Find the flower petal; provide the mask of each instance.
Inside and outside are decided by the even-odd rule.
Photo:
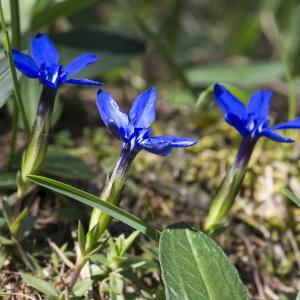
[[[278,142],[287,143],[291,143],[295,141],[293,139],[287,138],[277,133],[271,129],[264,129],[260,134],[260,135],[268,138],[274,141]]]
[[[294,119],[278,125],[272,127],[271,129],[275,130],[286,129],[299,129],[300,127],[300,117],[298,117]]]
[[[120,135],[122,136],[122,140],[126,140],[129,132],[129,120],[127,115],[120,109],[118,105],[112,97],[110,93],[100,90],[99,90],[97,94],[97,98],[96,102],[101,118],[105,124],[109,128],[116,138],[120,139]]]
[[[247,124],[247,122],[246,122],[240,118],[240,117],[235,114],[231,113],[227,113],[226,115],[225,113],[225,120],[228,124],[232,126],[244,137],[248,135],[249,133],[249,131],[246,126]]]
[[[63,83],[75,85],[82,85],[95,86],[99,86],[103,85],[103,83],[87,79],[79,78],[72,78],[65,80],[60,83]]]
[[[197,143],[197,141],[193,139],[189,138],[180,137],[170,136],[155,136],[148,139],[149,140],[154,143],[164,143],[162,142],[170,143],[174,148],[187,147],[193,146],[193,145]]]
[[[223,86],[219,84],[215,84],[213,89],[216,102],[220,108],[224,113],[224,114],[231,113],[232,113],[244,119],[247,115],[246,109],[243,103],[240,101]]]
[[[67,64],[64,68],[64,71],[69,74],[67,75],[72,75],[78,72],[84,68],[95,62],[99,59],[97,55],[88,53],[84,53],[80,55]]]
[[[165,156],[169,155],[172,149],[172,144],[168,142],[160,140],[152,139],[154,138],[150,138],[145,140],[140,144],[140,145],[143,149],[151,153],[156,154],[161,156]]]
[[[272,96],[272,92],[267,90],[260,90],[262,91],[258,91],[252,95],[250,99],[248,104],[247,109],[248,114],[252,114],[257,118],[262,119],[266,119],[269,113],[269,107]]]
[[[46,34],[38,33],[31,41],[31,49],[33,57],[38,64],[41,65],[45,63],[47,67],[53,64],[58,64],[59,56],[57,51],[55,47],[50,39]]]
[[[30,56],[25,54],[18,50],[14,49],[13,48],[12,52],[15,65],[17,69],[27,76],[31,78],[37,78],[39,75],[39,69],[35,62]]]
[[[135,100],[130,111],[130,119],[134,127],[139,128],[148,128],[152,124],[156,117],[155,107],[157,95],[155,86],[139,94]]]

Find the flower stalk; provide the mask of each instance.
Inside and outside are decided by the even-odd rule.
[[[125,144],[121,152],[119,159],[109,180],[104,187],[102,192],[100,196],[101,199],[110,203],[118,206],[120,202],[121,198],[121,194],[126,180],[126,176],[131,164],[135,157],[137,153],[130,151],[129,147]],[[90,231],[95,225],[99,223],[99,235],[101,236],[109,224],[112,218],[105,213],[95,208],[92,213],[89,226]]]
[[[254,149],[255,145],[257,141],[257,138],[244,137],[246,138],[243,138],[238,151],[234,162],[223,181],[220,188],[217,193],[210,208],[208,216],[205,225],[205,231],[209,233],[213,233],[218,227],[221,220],[226,217],[234,202],[236,197],[240,191],[245,174],[247,170],[248,164]]]

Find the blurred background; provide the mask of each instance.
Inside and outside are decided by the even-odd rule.
[[[154,85],[158,88],[158,120],[154,125],[155,134],[189,136],[200,140],[197,146],[188,149],[175,151],[166,159],[142,152],[134,163],[121,205],[159,228],[182,221],[201,229],[211,201],[234,157],[240,138],[234,130],[224,122],[222,114],[214,104],[211,93],[213,82],[225,83],[244,103],[257,88],[271,89],[274,94],[270,112],[272,122],[284,121],[299,114],[298,99],[300,91],[300,1],[292,0],[214,0],[161,0],[117,0],[113,1],[81,0],[27,0],[20,3],[22,38],[22,50],[28,51],[31,37],[38,32],[47,32],[57,47],[63,64],[84,51],[98,54],[101,60],[77,76],[100,79],[104,84],[103,89],[108,90],[126,111],[140,91]],[[295,294],[300,285],[300,209],[286,199],[281,190],[288,188],[300,196],[299,132],[285,134],[296,139],[295,145],[281,145],[264,139],[260,140],[251,161],[242,191],[230,216],[230,227],[216,239],[237,267],[252,299],[295,299]],[[120,148],[119,142],[112,138],[102,124],[95,104],[96,88],[62,87],[56,104],[50,151],[42,172],[50,177],[56,177],[95,194],[101,189],[118,156]],[[36,220],[32,234],[38,246],[36,257],[41,258],[41,252],[47,245],[44,239],[46,233],[60,245],[73,243],[72,233],[79,218],[86,224],[90,211],[79,204],[46,191],[37,191],[32,197]],[[0,192],[3,198],[16,190],[15,175],[19,165],[21,152],[25,144],[25,137],[20,130],[17,141],[18,152],[9,168],[6,167],[10,151],[10,125],[11,119],[10,80],[0,86]],[[150,289],[160,289],[156,254],[151,251],[151,243],[142,238],[134,251],[152,261],[142,276]],[[33,121],[41,89],[35,81],[21,77],[22,96],[28,116]],[[111,234],[127,233],[129,229],[118,223],[112,223]],[[9,0],[3,2],[8,24],[10,19]],[[6,78],[9,74],[2,70],[0,77]]]

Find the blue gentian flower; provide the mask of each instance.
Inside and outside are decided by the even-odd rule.
[[[85,53],[77,57],[65,66],[59,65],[59,55],[55,47],[48,36],[46,34],[38,33],[31,41],[31,49],[32,57],[15,49],[12,50],[15,65],[19,71],[20,71],[29,78],[37,78],[44,85],[56,90],[60,84],[86,85],[93,85],[100,86],[102,83],[87,79],[77,78],[69,78],[73,75],[89,65],[92,64],[98,60],[97,55]]]
[[[138,95],[134,102],[130,111],[129,115],[122,111],[112,97],[110,93],[100,90],[98,91],[97,100],[97,104],[102,120],[114,136],[123,142],[123,148],[126,148],[131,153],[135,155],[139,150],[143,149],[149,152],[163,156],[167,156],[171,152],[172,148],[187,147],[194,145],[196,141],[192,139],[179,137],[167,136],[151,136],[152,130],[149,128],[157,116],[155,110],[157,96],[155,87],[153,87]]]
[[[233,95],[223,86],[219,84],[214,84],[214,95],[218,105],[225,115],[225,121],[236,129],[243,137],[247,137],[253,139],[257,139],[261,137],[266,137],[277,142],[290,143],[294,141],[277,133],[276,130],[287,129],[300,129],[300,116],[294,119],[276,126],[270,126],[270,122],[268,118],[270,101],[272,96],[272,92],[267,90],[262,90],[258,91],[251,96],[247,107]]]

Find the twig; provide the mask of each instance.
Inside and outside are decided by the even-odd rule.
[[[259,294],[261,300],[265,300],[268,298],[266,298],[262,282],[260,276],[259,272],[259,268],[257,264],[256,260],[254,256],[252,246],[249,241],[249,240],[244,237],[241,233],[238,233],[238,235],[243,241],[247,250],[250,260],[251,264],[253,268],[253,275],[255,284]]]
[[[58,255],[65,264],[67,266],[71,269],[74,269],[75,267],[75,266],[65,255],[57,245],[49,238],[48,237],[47,241],[49,245]]]
[[[286,235],[288,239],[295,254],[296,261],[299,269],[300,269],[300,253],[297,243],[293,234],[291,230],[292,229],[288,229]]]

